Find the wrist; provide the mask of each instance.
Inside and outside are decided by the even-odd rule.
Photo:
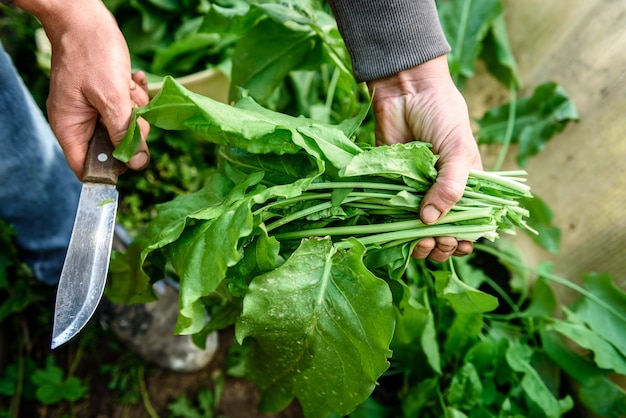
[[[441,56],[425,62],[417,66],[404,70],[386,77],[368,81],[367,84],[371,94],[376,89],[378,95],[383,94],[387,91],[392,91],[394,95],[401,94],[413,94],[436,81],[447,80],[451,80],[446,54]]]

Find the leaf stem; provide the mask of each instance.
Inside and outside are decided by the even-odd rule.
[[[397,231],[414,230],[418,228],[430,229],[430,228],[446,226],[449,230],[456,226],[449,224],[479,219],[486,219],[491,217],[491,211],[487,208],[483,209],[479,209],[448,213],[440,222],[440,224],[434,226],[424,224],[420,219],[415,219],[404,221],[383,223],[379,224],[359,225],[317,228],[307,229],[275,234],[274,237],[279,240],[301,239],[316,236],[352,236],[378,234]],[[270,230],[269,225],[266,229]]]
[[[461,240],[474,241],[482,237],[486,237],[495,238],[497,227],[494,225],[434,225],[434,226],[415,228],[406,230],[383,233],[357,238],[363,245],[381,245],[390,241],[407,242],[427,237],[446,236],[454,237]],[[349,248],[352,244],[346,241],[335,243],[336,248]]]
[[[621,313],[616,310],[595,295],[584,288],[566,279],[548,272],[542,271],[524,264],[502,252],[487,245],[476,243],[474,245],[477,250],[480,250],[495,256],[518,267],[523,268],[535,274],[553,282],[560,284],[588,298],[612,314],[625,323],[626,323],[626,317]]]
[[[154,408],[151,402],[149,393],[146,387],[144,373],[144,368],[145,367],[141,366],[137,368],[137,374],[140,390],[142,401],[146,410],[148,414],[151,418],[159,418],[159,417]]]
[[[389,183],[365,182],[322,182],[318,183],[313,183],[308,186],[307,190],[341,189],[346,188],[374,189],[396,191],[404,191],[415,192],[415,189],[406,185]]]
[[[511,142],[515,125],[516,109],[517,86],[514,80],[512,79],[509,86],[510,101],[509,104],[507,124],[503,140],[503,144],[497,159],[492,168],[494,170],[499,170],[503,163],[507,155],[509,147]]]
[[[521,194],[525,196],[530,196],[530,186],[522,183],[510,177],[506,176],[499,175],[485,171],[472,169],[470,172],[470,177],[477,179],[486,180],[491,181],[497,184],[508,188]]]

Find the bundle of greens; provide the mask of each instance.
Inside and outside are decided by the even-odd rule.
[[[161,129],[190,130],[218,146],[217,166],[204,188],[161,205],[147,232],[133,242],[126,254],[116,254],[108,296],[122,302],[141,302],[151,296],[150,283],[171,267],[180,281],[180,311],[177,332],[200,335],[235,324],[236,338],[248,351],[245,373],[263,389],[265,410],[279,410],[297,396],[307,416],[326,416],[332,412],[347,414],[369,397],[380,375],[387,369],[398,307],[408,289],[402,282],[414,246],[422,237],[451,236],[464,240],[495,240],[501,232],[512,233],[517,228],[530,229],[524,221],[528,214],[518,201],[531,195],[523,181],[523,172],[471,172],[462,200],[437,224],[429,227],[419,220],[417,211],[423,195],[436,179],[436,158],[427,144],[416,142],[377,147],[360,146],[352,138],[368,110],[337,126],[273,112],[244,97],[233,107],[190,92],[170,78],[166,78],[162,92],[145,107],[137,109],[127,136],[115,153],[122,160],[130,159],[139,142],[136,119],[142,117]],[[497,299],[465,284],[450,273],[437,282],[441,290],[470,295],[480,313],[497,307]],[[207,324],[206,305],[213,312]]]

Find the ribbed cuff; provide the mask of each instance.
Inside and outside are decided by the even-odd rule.
[[[440,24],[434,0],[329,0],[339,28],[352,60],[354,76],[360,82],[385,77],[416,66],[449,52],[450,48]]]

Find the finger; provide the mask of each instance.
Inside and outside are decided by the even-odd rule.
[[[459,241],[458,244],[456,251],[452,254],[455,256],[460,257],[466,256],[472,253],[474,247],[472,242],[470,241]]]
[[[443,262],[447,261],[450,256],[452,256],[457,249],[458,243],[456,239],[452,237],[436,237],[435,240],[435,246],[429,255],[429,258],[435,261],[439,262]]]
[[[420,206],[420,217],[423,222],[430,225],[435,223],[442,217],[459,201],[463,194],[470,170],[480,166],[480,155],[474,140],[472,136],[468,139],[450,139],[437,150],[440,157],[438,164],[438,174],[434,183],[425,195]]]
[[[138,150],[128,163],[129,168],[136,170],[144,169],[149,163],[150,159],[150,155],[146,140],[149,130],[149,123],[143,119],[139,118],[138,121],[138,126],[140,130],[141,142]],[[148,85],[146,76],[143,71],[136,71],[132,76],[130,92],[133,103],[133,107],[139,107],[147,105],[149,101],[148,90]]]
[[[149,99],[148,92],[148,84],[146,74],[142,71],[138,71],[133,73],[130,87],[131,96],[131,100],[138,106],[144,106],[148,103]]]
[[[424,259],[428,257],[433,249],[435,248],[436,242],[434,238],[430,237],[431,238],[425,238],[419,241],[418,242],[412,252],[412,257],[418,259]]]
[[[432,225],[439,221],[459,200],[462,196],[467,179],[469,169],[462,167],[458,167],[449,166],[449,170],[440,170],[437,178],[435,182],[426,193],[420,206],[420,218],[425,224]]]

